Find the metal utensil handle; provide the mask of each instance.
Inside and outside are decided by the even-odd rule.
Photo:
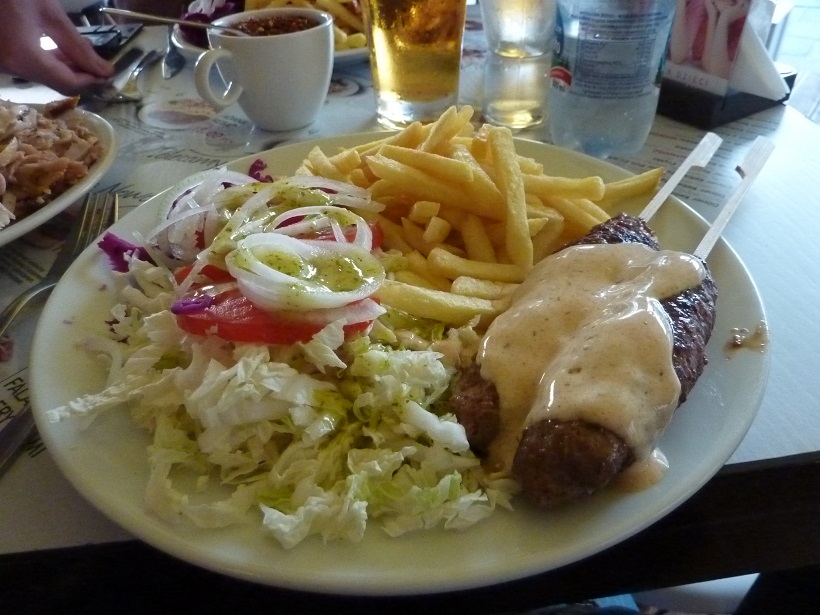
[[[238,36],[246,37],[250,35],[242,31],[226,26],[215,25],[211,23],[207,23],[171,18],[137,12],[128,10],[105,7],[100,7],[99,12],[117,16],[128,17],[146,21],[153,21],[159,23],[183,25],[203,29],[217,29]]]
[[[21,451],[25,442],[34,430],[34,419],[30,408],[26,407],[16,415],[12,417],[8,424],[0,431],[0,476],[16,458]]]
[[[0,328],[0,335],[5,331],[23,306],[35,295],[52,288],[74,259],[112,223],[117,220],[119,213],[118,196],[109,194],[89,194],[86,198],[83,209],[71,230],[54,262],[43,280],[17,298],[4,311],[1,317],[6,318]],[[0,475],[16,457],[34,427],[34,421],[30,406],[26,405],[5,424],[0,429]]]
[[[119,91],[119,94],[126,96],[133,96],[140,95],[138,84],[138,77],[146,68],[161,58],[161,52],[157,50],[151,50],[143,56],[135,66],[125,83]]]

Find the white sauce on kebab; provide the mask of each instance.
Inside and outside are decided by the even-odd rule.
[[[577,245],[540,261],[513,295],[510,308],[493,321],[485,336],[477,358],[482,377],[494,383],[500,399],[500,431],[488,450],[488,467],[509,472],[523,429],[543,419],[573,420],[579,419],[605,427],[625,441],[637,461],[650,461],[658,440],[679,402],[680,384],[672,363],[673,334],[670,320],[659,301],[700,285],[706,274],[703,262],[689,254],[672,251],[657,251],[638,243],[626,243],[609,245]]]

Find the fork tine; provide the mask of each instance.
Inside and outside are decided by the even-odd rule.
[[[90,243],[102,234],[103,230],[113,222],[118,214],[118,196],[105,193],[87,194],[80,213],[55,260],[43,279],[20,294],[0,312],[0,335],[4,334],[21,309],[34,297],[52,288],[68,267]]]
[[[75,257],[80,253],[94,240],[102,234],[104,230],[118,218],[118,196],[106,193],[90,193],[87,197],[82,212],[82,217],[76,235],[71,238],[73,245],[72,251]]]
[[[116,198],[109,194],[97,194],[92,213],[94,217],[89,229],[89,241],[97,237],[110,225]]]

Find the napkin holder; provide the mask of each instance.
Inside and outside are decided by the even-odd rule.
[[[690,57],[673,61],[673,43],[670,43],[670,56],[665,65],[658,106],[658,114],[707,130],[783,103],[788,99],[796,77],[795,71],[787,67],[778,68],[772,60],[762,42],[771,28],[774,6],[771,0],[755,0],[746,16],[735,25],[733,34],[736,38],[736,48],[727,77],[722,77],[707,71],[703,60],[695,61]],[[693,19],[693,15],[688,13],[676,15],[675,20]],[[688,42],[699,39],[690,33]],[[703,22],[700,29],[707,28]]]
[[[787,101],[796,79],[796,71],[784,65],[780,69],[780,74],[789,90],[783,97],[777,100],[740,91],[729,91],[724,96],[695,88],[670,79],[663,79],[658,106],[658,113],[662,115],[701,129],[709,130],[727,123],[749,116]]]

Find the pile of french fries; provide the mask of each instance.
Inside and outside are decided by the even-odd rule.
[[[363,21],[356,0],[245,0],[245,10],[291,6],[297,7],[316,8],[325,11],[334,17],[334,46],[336,51],[360,48],[364,48],[367,44]]]
[[[478,317],[485,325],[509,305],[509,296],[537,262],[609,218],[623,199],[656,193],[664,171],[661,167],[616,182],[606,182],[600,177],[569,178],[547,175],[541,162],[518,155],[510,129],[485,124],[477,128],[472,125],[472,107],[450,108],[434,123],[415,123],[382,139],[330,154],[315,146],[295,173],[326,177],[369,189],[373,199],[385,205],[383,212],[371,215],[384,232],[383,249],[399,251],[407,265],[391,274],[376,296],[384,304],[416,316],[429,318],[460,326]]]

